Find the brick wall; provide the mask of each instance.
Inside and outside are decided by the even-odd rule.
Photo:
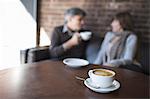
[[[40,19],[41,27],[43,27],[48,34],[49,35],[50,35],[52,30],[55,26],[63,24],[64,20],[63,22],[64,15],[63,15],[65,10],[71,7],[79,7],[83,9],[87,12],[87,16],[86,27],[93,31],[96,35],[101,36],[103,37],[107,30],[108,31],[109,30],[109,26],[112,15],[113,15],[117,12],[123,10],[129,10],[133,16],[134,17],[135,25],[135,32],[139,34],[137,35],[140,35],[142,41],[145,42],[150,42],[150,0],[41,0],[41,8],[40,12],[41,14]]]

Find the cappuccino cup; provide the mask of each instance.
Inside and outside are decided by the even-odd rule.
[[[98,87],[105,88],[109,87],[113,84],[115,73],[114,71],[106,69],[92,69],[94,70],[89,70],[88,74],[91,79],[93,85],[97,86]]]
[[[86,31],[88,32],[80,32],[81,39],[85,41],[89,40],[91,38],[92,32]]]

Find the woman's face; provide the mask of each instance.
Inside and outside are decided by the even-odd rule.
[[[111,24],[112,30],[113,32],[117,32],[118,33],[123,31],[123,30],[122,26],[121,26],[119,21],[115,19],[116,20],[113,20]]]

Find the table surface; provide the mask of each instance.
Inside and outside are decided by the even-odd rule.
[[[105,67],[105,68],[113,70],[116,72],[116,77],[115,79],[119,81],[121,85],[121,87],[117,90],[106,94],[102,93],[97,93],[89,89],[84,85],[83,81],[76,79],[75,76],[79,76],[84,78],[88,78],[87,72],[91,69],[98,68],[104,68],[104,67],[96,65],[90,65],[78,68],[71,68],[65,65],[64,65],[62,61],[52,61],[46,60],[48,61],[44,61],[31,64],[22,65],[19,67],[3,70],[0,71],[0,99],[92,99],[119,98],[146,98],[150,97],[149,92],[149,76],[144,74],[124,69],[117,68],[113,68]]]

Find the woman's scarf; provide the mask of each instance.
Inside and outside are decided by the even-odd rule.
[[[103,58],[103,63],[109,63],[111,60],[120,58],[125,46],[125,43],[127,39],[128,35],[132,34],[131,33],[130,31],[125,31],[121,33],[113,33],[114,36],[109,40],[108,45],[105,46],[107,46],[104,53]]]

